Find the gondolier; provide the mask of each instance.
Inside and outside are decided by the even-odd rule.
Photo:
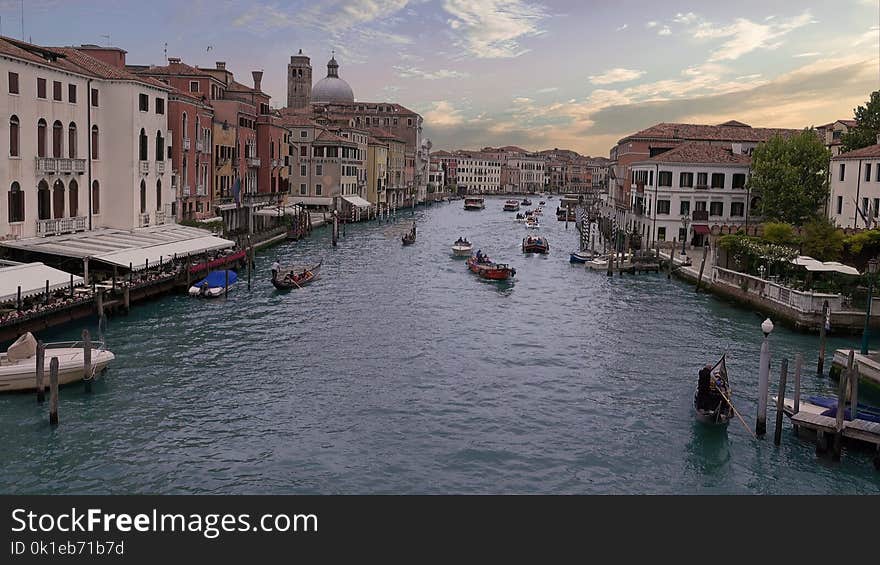
[[[280,265],[278,261],[277,260],[272,263],[271,268],[272,276],[272,280],[276,280],[278,273],[280,269]]]

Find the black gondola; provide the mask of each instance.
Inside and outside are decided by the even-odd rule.
[[[320,269],[323,261],[322,260],[317,264],[311,267],[303,266],[280,270],[277,275],[271,282],[278,290],[288,290],[302,287],[312,282],[318,278]]]
[[[410,245],[415,243],[416,237],[416,227],[414,223],[412,228],[410,232],[402,236],[402,245]]]

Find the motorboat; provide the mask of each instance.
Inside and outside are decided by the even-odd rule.
[[[524,206],[531,206],[532,202],[527,198],[526,198],[522,200],[521,203]]]
[[[473,246],[466,238],[460,238],[453,244],[452,249],[453,255],[457,257],[470,257],[472,253]]]
[[[594,259],[594,255],[592,251],[588,250],[583,250],[570,253],[570,263],[579,264],[584,264]]]
[[[195,297],[214,298],[224,295],[227,289],[227,284],[230,286],[237,281],[237,272],[230,270],[220,270],[210,272],[207,277],[199,281],[189,288],[188,294]]]
[[[463,207],[466,210],[481,210],[485,208],[485,201],[483,197],[465,197]]]
[[[543,200],[542,199],[539,203],[539,206],[543,206],[547,203]]]
[[[524,253],[536,253],[545,254],[549,252],[549,243],[547,239],[541,236],[528,236],[522,239],[522,249]]]
[[[279,270],[276,276],[271,282],[276,289],[283,290],[297,289],[309,284],[318,278],[322,264],[322,259],[318,264],[307,266],[296,266]]]
[[[91,366],[86,368],[84,362],[84,342],[53,342],[45,344],[44,369],[44,378],[45,388],[49,386],[50,365],[52,358],[58,358],[58,384],[63,385],[82,380],[87,376],[91,378],[106,369],[109,363],[115,359],[115,355],[104,347],[103,342],[91,342]],[[13,343],[5,353],[0,354],[0,392],[36,390],[36,363],[37,341],[31,333],[26,333]]]
[[[500,264],[494,263],[485,255],[474,255],[468,259],[467,264],[470,271],[485,279],[497,281],[505,281],[515,276],[516,270],[505,264]]]
[[[503,210],[506,211],[510,211],[514,212],[520,210],[520,205],[519,201],[515,200],[508,200],[504,203]]]
[[[526,228],[531,229],[539,229],[540,225],[537,219],[533,217],[529,217],[526,221]]]

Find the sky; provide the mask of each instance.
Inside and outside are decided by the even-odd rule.
[[[397,102],[424,115],[425,133],[437,150],[516,144],[527,149],[566,148],[595,156],[608,156],[609,150],[621,137],[662,121],[717,124],[734,118],[754,126],[802,128],[850,117],[880,85],[880,0],[754,0],[722,1],[448,0],[156,0],[131,2],[124,0],[0,0],[0,33],[46,45],[101,44],[124,48],[131,64],[164,64],[166,55],[200,67],[224,60],[240,82],[251,84],[251,70],[264,70],[263,87],[279,108],[286,103],[286,68],[290,57],[300,49],[312,59],[314,81],[326,75],[326,62],[335,51],[342,77],[352,86],[357,100]]]

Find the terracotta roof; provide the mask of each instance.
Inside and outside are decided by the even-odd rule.
[[[678,163],[701,164],[736,165],[748,166],[751,161],[751,156],[733,153],[732,148],[728,146],[720,146],[701,143],[685,143],[673,149],[641,162],[646,163]]]
[[[294,114],[282,114],[281,119],[282,125],[290,127],[312,127],[316,125],[314,121],[310,115],[302,114]]]
[[[372,127],[367,127],[366,129],[370,134],[378,139],[383,140],[391,140],[396,141],[402,143],[406,141],[388,131],[380,128]]]
[[[135,72],[151,75],[180,76],[195,76],[209,78],[213,78],[212,76],[197,68],[182,62],[177,62],[162,66],[150,66],[135,70]]]
[[[350,144],[354,145],[354,142],[334,134],[324,129],[320,134],[315,137],[315,142],[330,143],[343,143]]]
[[[623,138],[617,143],[621,143],[631,139],[662,139],[696,141],[764,142],[776,135],[787,137],[798,133],[802,130],[778,128],[755,128],[743,125],[708,125],[673,123],[660,123]]]
[[[0,54],[38,64],[59,70],[85,75],[89,75],[90,73],[70,60],[60,49],[41,46],[13,39],[8,37],[0,36]]]
[[[859,158],[876,158],[880,157],[880,144],[878,144],[843,153],[831,159],[833,160],[856,159]]]
[[[137,82],[168,91],[172,90],[168,85],[150,77],[142,76],[132,73],[125,69],[108,64],[89,55],[75,48],[65,47],[53,48],[64,54],[69,61],[78,66],[88,73],[98,78],[110,80],[117,80]]]
[[[750,128],[751,126],[742,122],[735,120],[730,120],[728,121],[718,125],[720,126],[729,127],[745,127]]]

